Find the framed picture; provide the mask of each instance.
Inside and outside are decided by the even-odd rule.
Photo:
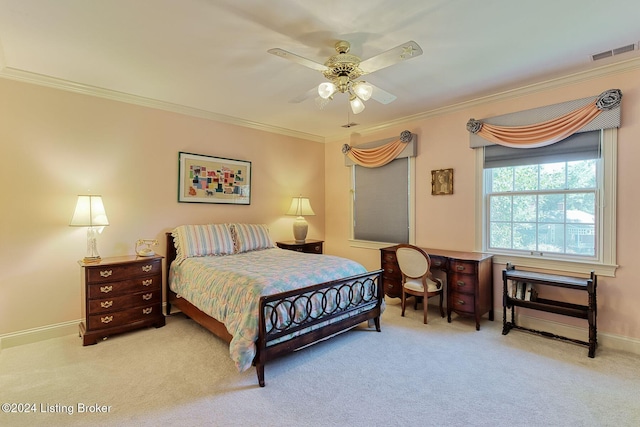
[[[432,179],[431,183],[432,187],[432,195],[448,195],[453,194],[453,170],[451,167],[450,169],[432,170]]]
[[[178,202],[197,203],[213,203],[250,205],[251,172],[251,162],[187,153],[179,151],[179,171]]]

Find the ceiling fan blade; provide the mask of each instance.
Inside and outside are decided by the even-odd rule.
[[[372,93],[371,98],[383,104],[388,104],[394,101],[394,100],[398,98],[394,95],[381,89],[378,87],[368,82],[367,82],[373,89]]]
[[[409,41],[396,47],[363,61],[359,64],[359,68],[366,74],[382,69],[400,62],[414,58],[421,55],[423,52],[419,45],[414,41]]]
[[[290,100],[289,99],[289,103],[300,103],[308,99],[313,97],[318,96],[318,91],[317,87],[314,87],[306,92],[297,96]]]
[[[328,70],[327,66],[284,50],[279,48],[274,48],[266,51],[277,56],[297,63],[312,69],[319,71],[323,71]]]

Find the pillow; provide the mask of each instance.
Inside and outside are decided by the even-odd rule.
[[[174,244],[176,248],[176,262],[181,263],[185,258],[196,257],[234,254],[234,244],[231,229],[227,224],[209,224],[207,225],[182,225],[173,230]]]
[[[266,224],[233,224],[234,232],[236,240],[236,252],[238,253],[255,250],[271,248],[275,246],[274,245],[270,237]]]

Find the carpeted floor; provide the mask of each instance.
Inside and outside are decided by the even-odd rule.
[[[587,358],[587,348],[518,331],[501,336],[501,322],[484,320],[478,332],[470,319],[455,318],[450,324],[431,309],[428,325],[423,325],[421,311],[408,310],[408,317],[402,318],[397,300],[390,300],[382,320],[382,333],[362,327],[267,364],[265,389],[259,387],[254,369],[238,374],[229,356],[226,344],[180,314],[169,317],[165,328],[144,330],[113,337],[94,346],[83,347],[77,335],[1,350],[0,355],[0,403],[16,404],[9,409],[32,410],[28,413],[0,412],[0,426],[134,425],[139,426],[560,426],[640,426],[640,360],[636,355],[599,348],[594,359]]]

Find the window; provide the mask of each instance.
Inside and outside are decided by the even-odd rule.
[[[600,274],[608,274],[602,271],[603,265],[615,269],[615,151],[616,129],[579,133],[551,146],[533,149],[517,149],[494,145],[485,147],[482,160],[482,249],[494,253],[505,262],[510,262],[523,266],[556,268],[568,271],[587,272],[597,266]],[[544,260],[544,266],[535,261]],[[567,267],[567,262],[575,264]],[[574,263],[582,263],[582,268]]]
[[[391,243],[409,243],[409,208],[410,158],[405,157],[394,160],[381,167],[371,168],[355,165],[353,167],[353,236],[355,240]]]

